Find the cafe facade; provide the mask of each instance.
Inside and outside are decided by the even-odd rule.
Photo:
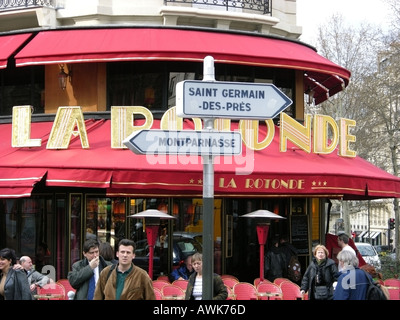
[[[326,115],[310,115],[305,113],[305,103],[319,104],[345,89],[350,79],[350,72],[319,55],[314,48],[293,38],[295,34],[285,37],[270,34],[206,27],[182,25],[139,26],[133,24],[128,26],[68,26],[1,32],[0,37],[0,95],[0,214],[1,220],[0,245],[31,256],[37,268],[52,266],[55,278],[65,278],[72,264],[82,257],[82,244],[87,238],[96,237],[115,246],[121,238],[129,238],[139,242],[146,238],[146,222],[129,217],[148,209],[157,209],[175,218],[160,221],[158,238],[167,233],[167,248],[171,248],[174,233],[183,232],[191,236],[203,233],[203,216],[212,214],[214,221],[213,233],[214,249],[219,254],[214,262],[215,272],[234,274],[245,282],[259,275],[259,245],[256,230],[257,221],[241,217],[255,210],[266,209],[285,218],[270,221],[267,243],[272,237],[287,235],[299,251],[301,263],[307,267],[313,245],[324,241],[330,199],[361,200],[400,197],[400,179],[378,168],[356,155],[353,149],[355,139],[350,130],[357,125],[352,119],[334,119]],[[244,119],[214,118],[213,122],[215,131],[240,132],[242,147],[241,155],[222,155],[213,157],[213,212],[203,212],[204,160],[201,155],[152,153],[137,154],[128,149],[123,141],[133,133],[142,130],[204,131],[204,118],[181,118],[176,112],[177,84],[185,80],[202,81],[204,74],[203,65],[205,56],[213,56],[216,81],[273,84],[292,101],[291,105],[273,119]],[[170,249],[160,272],[167,273],[174,267],[172,253]],[[242,96],[243,104],[251,103],[252,96]],[[171,7],[164,3],[163,12],[171,15]],[[196,12],[212,14],[207,8],[196,8]],[[238,19],[238,12],[229,12],[230,19]],[[267,19],[271,24],[276,19],[271,12]]]

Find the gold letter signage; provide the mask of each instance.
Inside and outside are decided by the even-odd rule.
[[[348,157],[355,157],[356,153],[350,149],[349,142],[355,142],[355,137],[349,133],[349,128],[355,126],[355,121],[347,119],[341,119],[338,125],[333,118],[323,115],[305,115],[304,125],[282,112],[280,118],[280,152],[286,152],[288,140],[304,152],[311,152],[325,154],[331,153],[339,146],[339,156]],[[74,107],[60,107],[57,112],[46,148],[51,149],[68,149],[71,139],[79,138],[83,149],[90,148],[82,110],[78,105]],[[150,130],[154,124],[153,115],[149,109],[139,106],[112,106],[111,111],[111,148],[120,149],[127,149],[121,142],[134,131],[146,129]],[[259,120],[240,120],[238,127],[242,134],[242,139],[247,148],[253,150],[262,150],[268,147],[273,140],[275,133],[275,126],[272,119],[265,119],[266,130],[259,131]],[[41,147],[41,139],[31,139],[31,106],[18,106],[13,108],[12,129],[12,147]],[[183,130],[182,118],[177,116],[175,107],[167,110],[162,117],[160,123],[160,128],[164,130]],[[230,131],[231,119],[215,119],[217,129],[223,131]],[[201,119],[193,118],[194,130],[201,130]],[[248,181],[248,188],[260,188],[260,181]],[[135,113],[145,119],[139,125],[135,123]],[[262,185],[279,183],[276,181],[264,181]],[[288,189],[292,187],[292,182],[287,185]],[[313,132],[310,130],[313,122]],[[286,184],[281,180],[280,184]],[[299,186],[303,182],[297,182]]]

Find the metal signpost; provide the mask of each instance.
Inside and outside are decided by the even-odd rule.
[[[274,117],[293,103],[290,99],[272,84],[217,82],[215,78],[213,57],[208,56],[204,59],[203,72],[203,81],[186,80],[178,83],[176,89],[177,115],[185,118],[190,117],[201,117],[204,122],[204,129],[210,131],[214,130],[214,119],[218,118],[267,120]],[[213,281],[214,257],[213,253],[214,217],[214,176],[213,155],[203,155],[203,272],[203,279],[202,296],[203,300],[211,300],[213,296]]]
[[[132,151],[139,154],[182,154],[201,155],[203,159],[203,273],[202,300],[213,300],[214,242],[214,155],[241,155],[242,138],[240,132],[220,132],[214,130],[214,119],[219,118],[265,120],[275,117],[293,103],[288,97],[272,84],[252,83],[219,82],[215,81],[214,62],[214,57],[208,56],[204,59],[203,70],[203,81],[197,81],[188,80],[177,83],[176,90],[177,115],[184,118],[199,117],[203,119],[204,127],[203,131],[194,131],[142,130],[134,133],[124,140],[124,144]]]

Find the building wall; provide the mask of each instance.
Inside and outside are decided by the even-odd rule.
[[[350,226],[351,231],[359,235],[368,230],[368,227],[371,232],[381,232],[377,239],[373,241],[373,243],[387,245],[388,243],[388,219],[394,217],[393,204],[392,200],[388,199],[381,199],[379,200],[374,200],[370,201],[368,209],[368,201],[350,201],[350,210],[349,214]],[[341,211],[341,205],[340,201],[333,201],[334,203],[331,213],[329,223],[329,232],[334,233],[338,233],[335,227],[338,220],[339,219],[343,218],[346,212]],[[370,241],[366,238],[363,238],[362,241]],[[391,237],[393,240],[393,233]]]
[[[200,1],[196,4],[188,3],[169,3],[164,6],[164,0],[114,0],[87,0],[83,1],[69,0],[55,1],[54,7],[48,6],[31,8],[15,7],[15,10],[0,10],[0,16],[5,23],[0,27],[0,31],[6,31],[30,29],[53,29],[63,27],[76,27],[113,25],[118,26],[180,26],[185,25],[189,26],[215,28],[224,30],[247,31],[280,36],[298,40],[302,28],[296,25],[296,0],[272,0],[272,15],[259,12],[232,8],[228,11],[223,7],[205,4]],[[90,63],[92,64],[76,64],[63,67],[68,72],[68,67],[73,67],[71,81],[64,91],[59,89],[58,81],[59,65],[45,65],[45,113],[54,113],[59,106],[71,106],[78,105],[77,100],[84,111],[106,111],[106,71],[105,64]],[[296,109],[296,119],[302,119],[304,114],[302,90],[296,90],[296,99],[299,103]],[[302,88],[302,74],[298,71],[296,79],[296,88]],[[97,81],[97,86],[87,85]]]
[[[139,25],[148,26],[167,26],[180,25],[216,28],[226,30],[236,30],[249,31],[281,36],[292,39],[298,39],[302,31],[301,27],[296,25],[296,0],[272,0],[272,15],[252,10],[243,10],[239,8],[231,8],[227,12],[224,7],[210,5],[185,3],[168,3],[165,7],[164,0],[117,0],[113,1],[107,0],[87,0],[83,1],[69,0],[59,0],[52,6],[40,6],[28,8],[16,5],[11,5],[5,9],[0,11],[0,16],[3,22],[0,28],[0,32],[7,31],[33,29],[52,29],[60,27],[108,26],[112,25],[125,26]]]
[[[59,106],[81,106],[83,112],[96,111],[106,111],[106,63],[87,63],[85,64],[72,64],[64,67],[64,71],[71,74],[71,83],[68,79],[65,91],[61,89],[58,82],[58,76],[60,69],[60,65],[45,65],[45,113],[56,113]]]

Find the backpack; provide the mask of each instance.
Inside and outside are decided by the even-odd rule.
[[[292,255],[290,259],[287,272],[288,276],[289,279],[295,282],[296,282],[300,281],[301,277],[301,266],[297,256],[293,255]]]
[[[366,276],[369,282],[366,296],[366,300],[388,300],[382,289],[380,284],[372,279],[369,275],[369,274],[366,273]]]

